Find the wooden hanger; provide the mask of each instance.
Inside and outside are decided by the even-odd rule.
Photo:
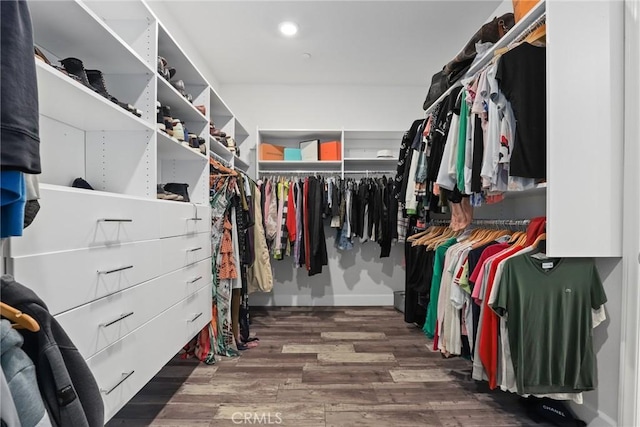
[[[539,235],[531,246],[533,248],[537,248],[539,244],[542,240],[546,240],[546,233],[543,233]]]
[[[40,327],[36,320],[30,316],[16,309],[5,303],[0,302],[0,315],[5,318],[13,322],[12,326],[18,329],[26,329],[32,332],[38,332],[40,329]]]

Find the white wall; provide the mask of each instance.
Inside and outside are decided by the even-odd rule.
[[[338,129],[407,130],[414,119],[424,116],[421,107],[427,88],[419,87],[317,86],[270,85],[222,85],[221,95],[243,122],[251,134],[248,140],[241,147],[241,157],[254,165],[255,153],[248,148],[256,146],[256,127],[274,129]],[[335,231],[327,226],[326,230],[329,264],[318,276],[308,277],[305,269],[293,269],[291,258],[273,262],[275,283],[273,294],[254,294],[251,298],[251,305],[393,305],[393,291],[404,289],[403,249],[401,245],[393,246],[390,258],[379,259],[380,247],[375,243],[355,244],[352,251],[339,251],[334,247]]]

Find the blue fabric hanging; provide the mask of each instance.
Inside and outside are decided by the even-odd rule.
[[[12,236],[22,236],[24,225],[24,217],[26,202],[26,185],[23,172],[11,170],[10,171],[0,171],[0,237],[4,238]]]

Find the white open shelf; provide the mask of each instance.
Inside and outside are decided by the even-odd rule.
[[[233,114],[229,108],[223,100],[219,96],[212,87],[210,90],[210,99],[209,114],[212,121],[218,129],[221,129],[228,123],[233,119]]]
[[[540,183],[535,187],[527,190],[519,191],[509,191],[504,193],[504,198],[516,198],[529,197],[541,195],[546,193],[547,189],[547,183]]]
[[[249,134],[247,131],[237,119],[238,118],[234,118],[235,122],[235,133],[234,137],[237,145],[241,144],[248,138]]]
[[[194,123],[200,123],[204,124],[208,122],[207,118],[203,115],[188,101],[167,81],[158,75],[158,99],[163,106],[168,105],[171,109],[171,114],[174,119],[179,119],[185,122]]]
[[[234,167],[236,167],[245,172],[247,172],[250,166],[249,163],[246,162],[239,157],[234,155],[233,159],[233,163]]]
[[[158,156],[162,159],[191,160],[198,160],[207,161],[207,156],[190,148],[185,146],[180,142],[172,138],[168,135],[161,131],[157,131],[158,151]]]
[[[163,57],[167,60],[168,66],[176,69],[175,80],[183,80],[186,86],[200,87],[203,89],[210,86],[177,43],[169,34],[163,25],[159,25],[158,42],[158,55]],[[192,93],[195,99],[198,93]]]
[[[84,62],[85,69],[98,69],[107,74],[147,74],[155,72],[149,65],[93,12],[81,3],[74,1],[36,1],[29,3],[30,12],[34,31],[34,39],[37,45],[42,47],[55,56],[47,58],[52,62],[69,57],[77,58]]]
[[[394,131],[382,130],[378,131],[374,130],[344,130],[344,135],[345,141],[354,140],[387,140],[392,141],[398,144],[403,135],[405,131]]]
[[[86,131],[135,130],[153,130],[150,124],[78,82],[39,60],[36,60],[36,68],[38,80],[40,114]]]
[[[230,161],[234,157],[232,152],[225,146],[214,137],[210,136],[210,152],[214,153],[219,156],[228,161]]]

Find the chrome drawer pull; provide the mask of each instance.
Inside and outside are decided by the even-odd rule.
[[[203,220],[203,218],[195,217],[191,218],[188,218],[185,220],[190,221],[199,221]]]
[[[201,276],[199,276],[187,282],[188,284],[192,284],[202,279],[203,277]]]
[[[133,265],[128,265],[130,266],[126,266],[110,270],[108,270],[98,271],[98,274],[109,274],[125,270],[133,268]]]
[[[104,218],[97,220],[100,222],[133,222],[133,219],[126,219],[108,218]]]
[[[187,322],[192,323],[195,321],[200,317],[201,317],[203,313],[201,311],[199,314],[195,315],[196,316],[192,318],[192,319]]]
[[[196,248],[188,249],[187,252],[193,252],[197,251],[202,250],[202,247],[198,247]]]
[[[132,316],[134,313],[133,311],[122,315],[116,319],[113,320],[99,325],[101,327],[106,327],[110,326],[127,318],[128,317]]]
[[[112,388],[108,389],[101,389],[101,391],[107,395],[108,395],[112,392],[118,387],[132,375],[135,371],[133,370],[127,373],[122,373],[122,377]]]

